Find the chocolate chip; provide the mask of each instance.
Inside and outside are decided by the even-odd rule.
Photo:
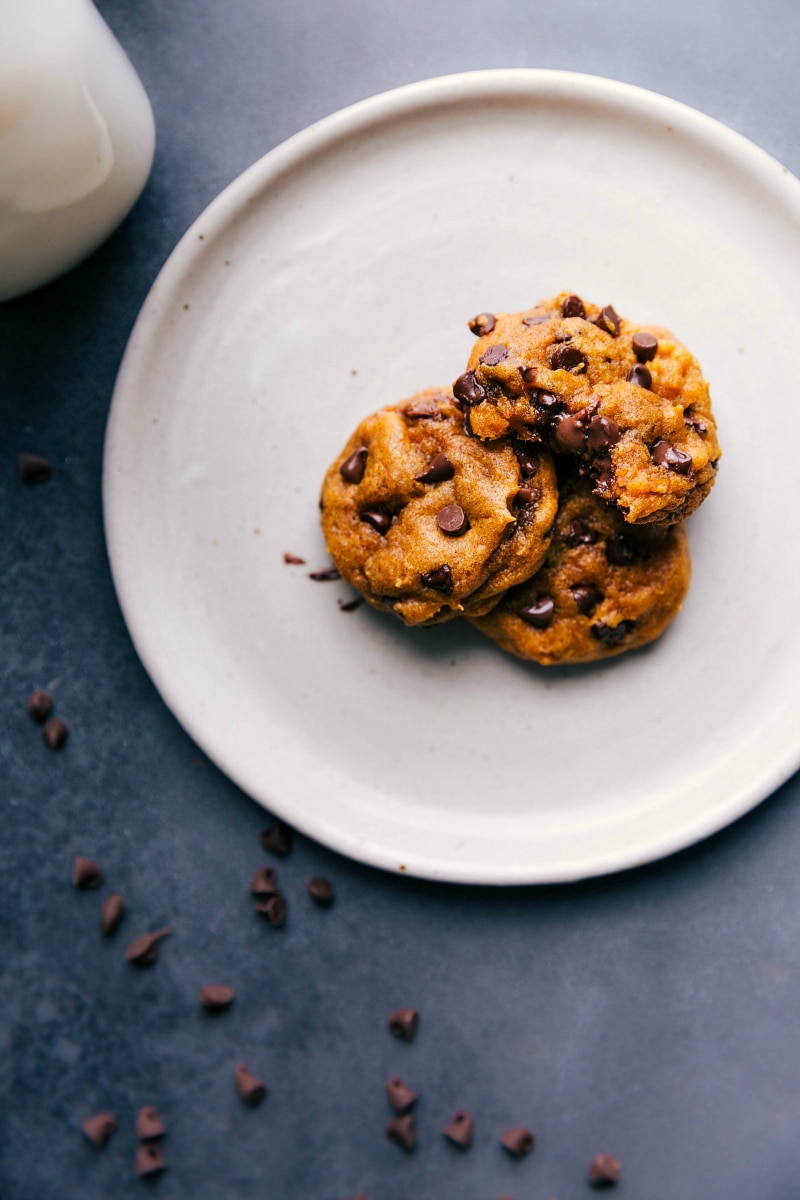
[[[579,612],[586,616],[590,616],[597,606],[604,598],[604,592],[594,583],[572,584],[570,590]]]
[[[288,565],[305,565],[306,561],[304,558],[295,555],[289,552],[284,552],[283,558],[284,563]]]
[[[530,327],[545,323],[551,319],[550,316],[533,314],[522,318],[522,323],[525,325]]]
[[[590,1166],[588,1176],[589,1183],[596,1188],[611,1186],[619,1182],[621,1171],[621,1162],[611,1154],[601,1153],[595,1156]]]
[[[99,887],[104,881],[104,873],[98,864],[89,858],[82,856],[76,856],[73,861],[72,870],[72,885],[78,889],[91,889]]]
[[[605,553],[607,561],[611,564],[617,566],[628,566],[636,560],[637,554],[636,544],[631,536],[621,531],[609,537],[606,541]]]
[[[426,574],[420,576],[423,585],[444,594],[450,594],[453,589],[452,571],[448,563],[443,565]]]
[[[582,544],[592,544],[598,541],[599,533],[590,527],[584,518],[576,517],[560,533],[560,540],[571,549]]]
[[[591,633],[603,644],[610,647],[620,645],[636,625],[634,620],[622,620],[615,626],[611,626],[603,622],[599,622],[591,626]]]
[[[318,876],[314,876],[308,880],[307,885],[308,892],[314,902],[321,907],[328,907],[334,902],[334,890],[332,885],[328,879]]]
[[[521,1157],[531,1152],[535,1144],[535,1139],[533,1133],[525,1127],[513,1127],[505,1132],[500,1139],[501,1144],[512,1156]]]
[[[635,364],[628,372],[626,376],[626,380],[642,388],[649,389],[652,387],[652,376],[648,366],[641,364]]]
[[[704,420],[696,413],[692,409],[687,409],[682,416],[685,424],[695,429],[700,436],[705,436],[707,433],[707,426]]]
[[[235,998],[235,992],[231,987],[221,984],[206,984],[201,989],[199,995],[199,1002],[201,1007],[210,1014],[217,1014],[228,1008]]]
[[[522,441],[515,441],[512,446],[519,465],[521,474],[525,478],[530,478],[538,472],[541,464],[540,455],[537,447],[530,443]]]
[[[109,937],[114,933],[120,922],[124,912],[124,901],[119,893],[111,893],[104,899],[101,909],[101,916],[100,920],[101,930],[104,936]]]
[[[51,750],[55,751],[61,749],[67,742],[69,735],[69,728],[66,723],[61,718],[51,717],[45,723],[42,729],[42,738],[46,746]]]
[[[419,1021],[419,1015],[418,1010],[411,1008],[400,1008],[390,1014],[388,1020],[388,1028],[391,1034],[399,1039],[411,1042],[416,1037]]]
[[[164,1136],[167,1132],[167,1128],[154,1105],[144,1105],[138,1111],[135,1123],[135,1130],[137,1138],[141,1141],[147,1141]]]
[[[451,1121],[442,1131],[444,1136],[452,1143],[462,1149],[467,1149],[471,1144],[474,1126],[472,1117],[467,1110],[459,1109],[454,1115]]]
[[[386,1135],[389,1140],[407,1150],[412,1151],[416,1145],[416,1124],[413,1116],[409,1114],[394,1118],[386,1125]]]
[[[540,493],[538,488],[520,487],[515,494],[514,502],[517,506],[524,507],[531,507],[537,504],[540,498]]]
[[[36,484],[52,480],[54,473],[53,465],[45,458],[31,453],[20,453],[18,457],[19,474],[21,482],[26,485]]]
[[[478,381],[474,372],[466,372],[457,379],[453,386],[454,395],[463,405],[474,406],[483,402],[487,396],[485,390]]]
[[[554,334],[554,341],[557,343],[562,343],[571,342],[573,338],[573,333],[570,329],[562,328],[558,328]]]
[[[595,415],[590,419],[587,443],[587,450],[592,455],[597,455],[614,445],[620,440],[621,432],[618,425],[614,419],[606,416]]]
[[[81,1127],[83,1133],[97,1148],[103,1148],[118,1127],[116,1117],[111,1112],[103,1112],[91,1116],[84,1121]]]
[[[471,319],[468,324],[471,331],[478,337],[487,335],[492,332],[496,325],[496,316],[491,313],[484,312]]]
[[[691,455],[675,447],[665,440],[661,439],[653,445],[651,452],[652,461],[659,466],[664,466],[677,473],[688,474],[692,466],[692,459]]]
[[[275,869],[268,865],[264,865],[257,870],[250,881],[249,890],[251,895],[263,896],[280,895],[280,890]]]
[[[348,601],[342,601],[340,598],[337,602],[340,609],[343,612],[349,613],[354,611],[363,604],[363,600],[361,597],[357,597]]]
[[[561,416],[557,421],[554,428],[553,436],[559,450],[564,452],[578,455],[582,453],[585,445],[587,432],[587,418],[584,410],[576,414]]]
[[[410,1088],[398,1076],[391,1076],[387,1083],[387,1093],[390,1105],[396,1113],[402,1115],[412,1108],[419,1097],[419,1093]]]
[[[341,475],[348,483],[359,484],[362,480],[364,475],[368,455],[368,451],[366,447],[362,446],[354,451],[344,460],[339,469]]]
[[[157,931],[141,935],[130,944],[125,952],[126,960],[136,966],[142,968],[151,966],[157,961],[159,954],[159,942],[171,933],[170,927],[165,927]]]
[[[469,521],[463,509],[458,504],[449,504],[440,510],[437,516],[437,524],[441,531],[447,535],[454,537],[461,536],[469,530]]]
[[[443,419],[443,415],[437,404],[432,400],[425,400],[423,401],[417,401],[407,406],[403,411],[406,418],[412,420],[439,420]]]
[[[655,336],[650,333],[641,331],[634,334],[632,338],[632,345],[636,358],[641,364],[652,360],[656,355],[658,348],[658,342]]]
[[[377,510],[368,510],[361,513],[360,518],[361,521],[368,524],[380,534],[385,535],[392,526],[393,520],[391,514]]]
[[[554,615],[554,599],[549,596],[542,596],[533,604],[524,608],[516,610],[518,616],[529,625],[540,629],[547,628],[552,622]]]
[[[608,333],[613,337],[619,336],[621,320],[611,304],[601,309],[594,320],[594,324],[601,329]]]
[[[252,1073],[246,1064],[242,1062],[235,1067],[235,1078],[237,1087],[241,1097],[245,1103],[252,1107],[259,1105],[267,1095],[268,1090],[263,1081]]]
[[[27,701],[27,710],[28,714],[33,720],[39,724],[43,724],[52,711],[53,705],[53,697],[49,691],[42,689],[38,689],[31,693]]]
[[[535,385],[537,378],[537,368],[532,366],[529,366],[520,368],[520,372],[523,382],[530,385]]]
[[[554,370],[567,370],[574,373],[578,373],[584,370],[587,364],[587,359],[577,347],[567,343],[556,343],[547,348],[547,357],[550,367]]]
[[[537,405],[544,409],[547,414],[551,414],[555,411],[562,407],[562,403],[554,394],[547,391],[539,391],[535,398],[535,401]]]
[[[138,1177],[146,1177],[157,1173],[165,1169],[167,1165],[166,1159],[160,1147],[151,1143],[146,1143],[138,1146],[135,1157],[135,1172]]]
[[[561,315],[566,318],[577,317],[586,318],[586,311],[581,298],[573,294],[566,297],[561,304]]]
[[[492,367],[502,362],[508,357],[509,351],[508,346],[501,343],[489,347],[480,357],[480,363],[488,367]]]
[[[292,845],[292,829],[283,822],[279,821],[275,824],[259,832],[259,841],[263,848],[269,853],[284,857],[290,853]]]
[[[285,923],[287,914],[287,904],[284,896],[280,893],[270,897],[264,901],[260,901],[254,906],[257,914],[265,917],[274,928],[282,928]]]
[[[415,477],[416,481],[424,483],[437,483],[451,479],[454,474],[454,468],[446,453],[440,452],[431,459],[427,468],[421,473]]]
[[[308,573],[308,577],[313,580],[319,582],[339,580],[341,577],[340,573],[336,567],[331,567],[324,569]]]

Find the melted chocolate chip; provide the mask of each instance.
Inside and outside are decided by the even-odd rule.
[[[560,532],[560,540],[571,549],[582,544],[592,544],[598,541],[599,533],[590,527],[584,518],[576,517]]]
[[[665,467],[679,474],[688,474],[692,466],[692,459],[691,455],[675,447],[665,440],[661,439],[652,446],[651,455],[652,460],[656,465]]]
[[[249,889],[250,895],[263,896],[280,895],[280,890],[275,869],[268,865],[264,865],[257,870],[250,881]]]
[[[643,364],[635,364],[628,372],[626,376],[626,380],[640,387],[647,389],[651,389],[652,385],[652,376],[648,367]]]
[[[584,370],[587,364],[587,359],[577,347],[567,343],[556,343],[547,348],[547,357],[550,367],[554,370],[567,370],[574,373],[578,373]]]
[[[283,822],[279,821],[274,825],[263,830],[259,834],[259,841],[263,848],[269,853],[284,857],[290,853],[292,845],[292,828]]]
[[[584,411],[571,415],[563,415],[557,420],[554,427],[553,436],[558,449],[564,452],[579,455],[583,452],[587,434],[587,419]]]
[[[124,902],[122,896],[117,893],[111,893],[104,899],[101,909],[101,917],[100,921],[102,934],[108,937],[114,933],[120,922],[124,913]]]
[[[410,1110],[419,1098],[419,1093],[409,1087],[398,1076],[391,1076],[387,1083],[387,1095],[391,1106],[397,1114],[402,1115]]]
[[[60,718],[51,717],[45,723],[42,729],[42,739],[48,748],[55,751],[61,749],[66,743],[69,736],[69,729],[65,721]]]
[[[395,1118],[386,1125],[386,1135],[389,1140],[409,1151],[413,1150],[416,1145],[416,1124],[412,1115],[403,1115]]]
[[[18,457],[19,474],[21,482],[26,485],[36,484],[52,480],[54,473],[53,465],[47,459],[37,455],[28,453],[20,453]]]
[[[284,896],[279,893],[259,902],[254,906],[257,914],[266,918],[273,928],[282,928],[285,924],[287,913],[287,904]]]
[[[364,475],[368,453],[367,448],[362,446],[351,453],[340,466],[339,470],[341,475],[347,482],[355,484],[360,483]]]
[[[480,357],[480,363],[489,367],[495,366],[502,362],[508,357],[509,351],[508,347],[504,344],[500,343],[489,347]]]
[[[530,327],[545,323],[553,318],[545,315],[532,314],[522,318],[522,323],[525,325]]]
[[[634,620],[622,620],[615,627],[602,622],[597,622],[591,626],[591,632],[604,646],[611,647],[620,645],[636,625]]]
[[[515,494],[514,498],[514,502],[517,506],[524,507],[532,507],[536,505],[540,498],[540,493],[538,488],[520,487]]]
[[[171,929],[167,926],[154,932],[141,935],[132,942],[125,951],[125,957],[127,961],[140,968],[149,967],[157,961],[159,954],[159,942],[171,933]]]
[[[496,316],[491,313],[485,312],[479,314],[468,322],[470,330],[478,337],[485,336],[492,332],[496,325]]]
[[[617,423],[611,417],[596,415],[590,419],[587,443],[587,451],[594,456],[602,453],[620,440],[621,432]]]
[[[442,1131],[444,1136],[453,1144],[462,1149],[467,1149],[471,1144],[474,1126],[472,1116],[467,1110],[459,1109],[454,1115],[451,1121]]]
[[[621,320],[611,304],[601,309],[594,320],[594,324],[601,329],[608,333],[613,337],[619,336]]]
[[[581,583],[570,586],[570,591],[580,614],[587,616],[591,615],[604,598],[604,592],[594,583]]]
[[[437,525],[442,532],[449,536],[455,537],[464,535],[469,528],[469,521],[463,509],[458,504],[450,504],[441,509],[437,516]]]
[[[237,1088],[242,1099],[245,1103],[252,1107],[259,1105],[267,1095],[267,1088],[263,1081],[252,1073],[246,1063],[238,1063],[234,1071]]]
[[[117,1128],[117,1120],[113,1113],[103,1112],[91,1116],[84,1121],[81,1127],[83,1133],[96,1147],[100,1148],[104,1147]]]
[[[454,468],[446,453],[440,452],[431,459],[427,468],[414,478],[417,482],[428,483],[437,483],[451,479],[454,474]]]
[[[443,565],[420,577],[423,585],[444,594],[450,594],[453,589],[452,571],[448,563]]]
[[[477,379],[474,372],[464,372],[455,382],[453,386],[454,395],[463,405],[472,406],[480,404],[486,399],[486,392]]]
[[[611,1154],[601,1153],[595,1156],[590,1165],[588,1176],[588,1180],[591,1186],[598,1188],[612,1186],[619,1181],[621,1173],[621,1162]]]
[[[576,317],[585,318],[586,314],[585,307],[581,298],[573,294],[566,297],[561,304],[561,315],[566,318]]]
[[[419,1011],[413,1008],[400,1008],[390,1014],[387,1022],[389,1031],[396,1038],[410,1042],[414,1040],[417,1032],[419,1021]]]
[[[539,453],[536,447],[529,442],[517,441],[513,443],[513,449],[519,465],[523,478],[531,478],[539,471],[541,462]]]
[[[160,1147],[152,1143],[144,1143],[137,1148],[135,1158],[135,1172],[138,1177],[147,1177],[163,1171],[167,1165],[166,1159]]]
[[[320,907],[328,907],[334,902],[334,890],[332,885],[328,879],[320,876],[313,876],[307,882],[307,890],[312,900]]]
[[[552,622],[554,615],[554,602],[551,596],[542,596],[534,604],[517,610],[517,615],[528,624],[539,629],[547,628]]]
[[[53,697],[49,691],[42,689],[38,689],[31,693],[27,701],[27,713],[37,724],[43,724],[50,715],[53,708]]]
[[[701,437],[707,435],[707,426],[705,422],[700,416],[691,409],[687,409],[683,415],[684,423],[695,430]]]
[[[368,510],[362,512],[360,516],[360,520],[369,525],[381,535],[385,535],[391,527],[393,522],[393,517],[388,513],[377,510]]]
[[[535,1139],[533,1133],[525,1127],[513,1127],[505,1132],[500,1139],[501,1144],[513,1157],[521,1157],[531,1152],[535,1144]]]
[[[104,881],[104,873],[100,866],[88,857],[78,856],[73,860],[72,870],[72,884],[77,889],[93,889],[99,887]]]
[[[550,414],[562,407],[562,403],[553,393],[546,391],[539,391],[535,398],[535,402],[549,414]]]
[[[406,418],[412,420],[426,419],[439,420],[443,419],[443,415],[437,404],[432,400],[427,400],[423,401],[418,401],[407,406],[403,411]]]
[[[137,1138],[141,1141],[148,1141],[162,1137],[167,1133],[167,1127],[154,1105],[144,1105],[138,1111],[135,1123],[135,1130]]]
[[[227,1009],[235,998],[235,992],[231,987],[221,984],[206,984],[201,989],[199,996],[199,1004],[208,1014],[215,1015]]]
[[[628,534],[621,532],[613,535],[606,540],[605,552],[608,563],[617,566],[628,566],[637,559],[637,549],[633,538]]]
[[[634,334],[632,338],[632,345],[636,358],[641,364],[652,360],[656,355],[658,348],[658,342],[655,336],[647,332],[642,331]]]

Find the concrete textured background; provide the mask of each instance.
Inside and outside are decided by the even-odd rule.
[[[564,887],[490,890],[434,885],[392,877],[348,861],[301,837],[279,870],[292,907],[286,928],[275,932],[252,918],[245,885],[264,857],[256,839],[265,815],[210,764],[166,710],[135,657],[118,609],[105,557],[100,498],[102,439],[115,374],[136,313],[173,244],[219,190],[251,162],[314,119],[385,88],[462,69],[542,65],[601,74],[661,91],[730,124],[800,173],[800,127],[796,119],[800,8],[786,0],[713,0],[657,6],[631,0],[536,2],[313,0],[101,0],[100,9],[133,60],[152,98],[159,138],[153,177],[131,216],[97,253],[57,283],[0,308],[0,1197],[4,1200],[124,1200],[152,1189],[161,1197],[343,1200],[361,1190],[376,1200],[445,1197],[580,1200],[592,1154],[608,1149],[624,1161],[619,1196],[646,1200],[790,1200],[800,1194],[800,937],[800,789],[797,778],[736,826],[667,861],[605,880]],[[134,1113],[153,1102],[168,1120],[168,1171],[149,1185],[133,1178]],[[420,1090],[418,1151],[408,1156],[384,1139],[386,1076],[391,1072]],[[25,711],[25,697],[33,687],[50,687],[73,735],[61,754],[47,753]],[[136,973],[121,957],[134,933],[163,924],[174,928],[155,969]],[[242,1058],[267,1079],[271,1094],[260,1109],[246,1110],[232,1086],[232,1067]],[[236,1006],[213,1022],[197,1010],[197,989],[211,979],[237,987]],[[466,1155],[448,1146],[438,1132],[459,1105],[475,1114],[476,1142]],[[518,1122],[533,1127],[539,1142],[531,1158],[513,1163],[496,1145],[498,1133]],[[108,873],[103,892],[75,893],[68,877],[76,853],[94,856]],[[15,460],[21,449],[42,453],[57,465],[52,483],[23,489]],[[114,1109],[121,1127],[106,1149],[97,1152],[78,1131],[87,1114]],[[388,1037],[385,1015],[406,1003],[422,1011],[419,1037],[409,1046]],[[96,928],[101,897],[122,891],[129,909],[117,937],[106,942]],[[303,881],[317,872],[333,879],[339,899],[327,913],[310,905]]]

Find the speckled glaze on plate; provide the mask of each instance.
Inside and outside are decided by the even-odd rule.
[[[135,646],[166,702],[203,749],[248,793],[298,828],[345,854],[385,868],[443,880],[505,884],[562,881],[610,872],[660,857],[714,832],[765,798],[800,764],[800,576],[795,548],[800,407],[794,396],[796,330],[800,319],[800,185],[778,162],[716,121],[663,97],[604,79],[559,72],[509,70],[439,78],[375,97],[320,122],[275,149],[227,188],[188,231],[159,276],[137,322],[120,372],[107,431],[104,476],[105,527],[115,584]],[[364,414],[431,385],[447,384],[463,370],[473,341],[465,322],[477,312],[519,310],[564,287],[643,323],[664,323],[697,354],[711,385],[724,455],[716,488],[689,525],[695,577],[683,612],[655,645],[607,663],[576,669],[537,668],[508,658],[464,624],[413,631],[365,607],[343,613],[344,584],[311,582],[306,572],[327,565],[316,505],[323,471]],[[307,567],[284,565],[284,550],[306,558]]]

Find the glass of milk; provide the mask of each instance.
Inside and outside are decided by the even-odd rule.
[[[145,184],[152,166],[155,138],[153,115],[146,93],[131,64],[90,0],[0,0],[0,301],[20,295],[58,276],[84,258],[105,239],[129,211]]]

